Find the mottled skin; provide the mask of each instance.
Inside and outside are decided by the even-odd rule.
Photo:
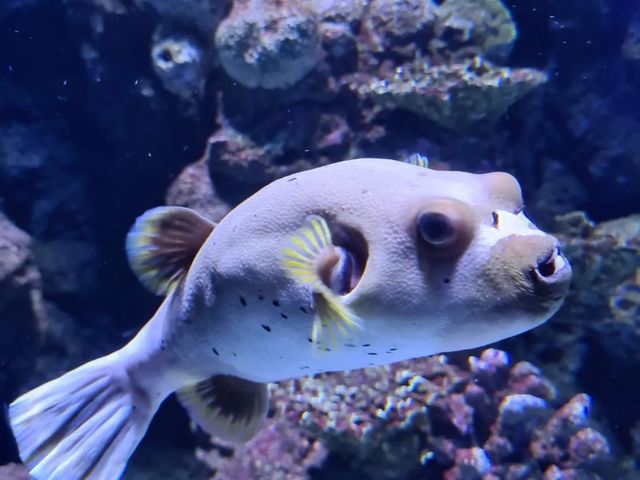
[[[225,372],[255,381],[268,382],[317,372],[353,369],[447,351],[475,347],[520,333],[545,321],[557,308],[567,288],[561,288],[551,299],[532,300],[533,293],[516,289],[522,271],[556,248],[556,239],[537,230],[521,212],[522,198],[516,179],[502,172],[483,175],[429,170],[391,160],[361,159],[335,164],[277,180],[241,204],[219,223],[196,257],[183,288],[167,301],[148,326],[151,345],[145,348],[156,377],[170,370],[186,374],[190,381]],[[309,343],[313,319],[313,305],[309,288],[288,277],[281,267],[282,248],[310,214],[321,215],[332,225],[345,225],[361,232],[368,246],[369,257],[362,280],[344,300],[363,321],[364,329],[329,352],[320,352]],[[467,204],[478,226],[467,250],[459,258],[431,260],[425,256],[416,227],[416,217],[422,208],[438,197],[453,198]],[[492,213],[498,212],[500,220],[496,229]],[[164,340],[164,351],[152,344]],[[182,385],[166,384],[166,389],[173,390]],[[515,260],[508,255],[510,250],[518,251]],[[497,244],[502,255],[494,255]],[[161,336],[156,324],[163,324]],[[145,370],[146,382],[152,376]]]

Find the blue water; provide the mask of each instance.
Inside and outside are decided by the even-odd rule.
[[[557,235],[574,270],[572,287],[560,311],[543,326],[513,338],[473,350],[371,370],[337,374],[272,386],[267,427],[241,451],[197,429],[173,395],[162,404],[123,478],[363,479],[619,479],[640,478],[640,178],[640,4],[631,0],[558,1],[292,0],[229,0],[214,2],[151,0],[3,0],[0,13],[0,403],[8,405],[25,392],[129,341],[154,313],[160,299],[143,288],[128,265],[124,238],[137,216],[158,205],[183,205],[216,222],[250,195],[281,176],[357,157],[382,157],[401,161],[413,154],[424,155],[432,169],[512,173],[522,185],[526,213],[540,228]],[[7,418],[0,422],[0,465],[22,462]]]

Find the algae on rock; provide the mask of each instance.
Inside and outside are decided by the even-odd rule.
[[[474,45],[479,48],[479,52],[492,59],[501,60],[508,56],[518,35],[517,27],[509,11],[500,0],[446,0],[440,8],[439,13],[441,27],[459,32],[460,41]]]
[[[547,78],[546,74],[538,70],[525,68],[515,69],[495,66],[479,57],[463,63],[433,66],[419,60],[413,64],[397,68],[393,76],[386,78],[352,76],[348,84],[362,97],[370,98],[384,107],[401,109],[411,111],[447,128],[458,129],[466,127],[480,120],[496,119],[508,110],[510,106],[531,90],[545,82]]]

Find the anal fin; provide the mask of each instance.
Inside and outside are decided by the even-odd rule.
[[[179,390],[176,395],[191,417],[203,430],[212,435],[231,442],[238,443],[246,442],[256,434],[262,426],[268,410],[269,400],[267,385],[227,375],[218,375],[193,385]]]

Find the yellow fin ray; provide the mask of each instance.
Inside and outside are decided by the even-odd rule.
[[[316,311],[311,334],[311,339],[314,344],[326,350],[337,345],[339,337],[347,338],[356,330],[361,328],[361,321],[345,304],[342,297],[333,292],[323,281],[320,273],[327,262],[331,262],[335,254],[335,247],[332,242],[331,233],[327,223],[321,216],[310,216],[303,227],[290,239],[290,244],[283,249],[283,257],[282,264],[289,277],[311,287],[315,304]]]

